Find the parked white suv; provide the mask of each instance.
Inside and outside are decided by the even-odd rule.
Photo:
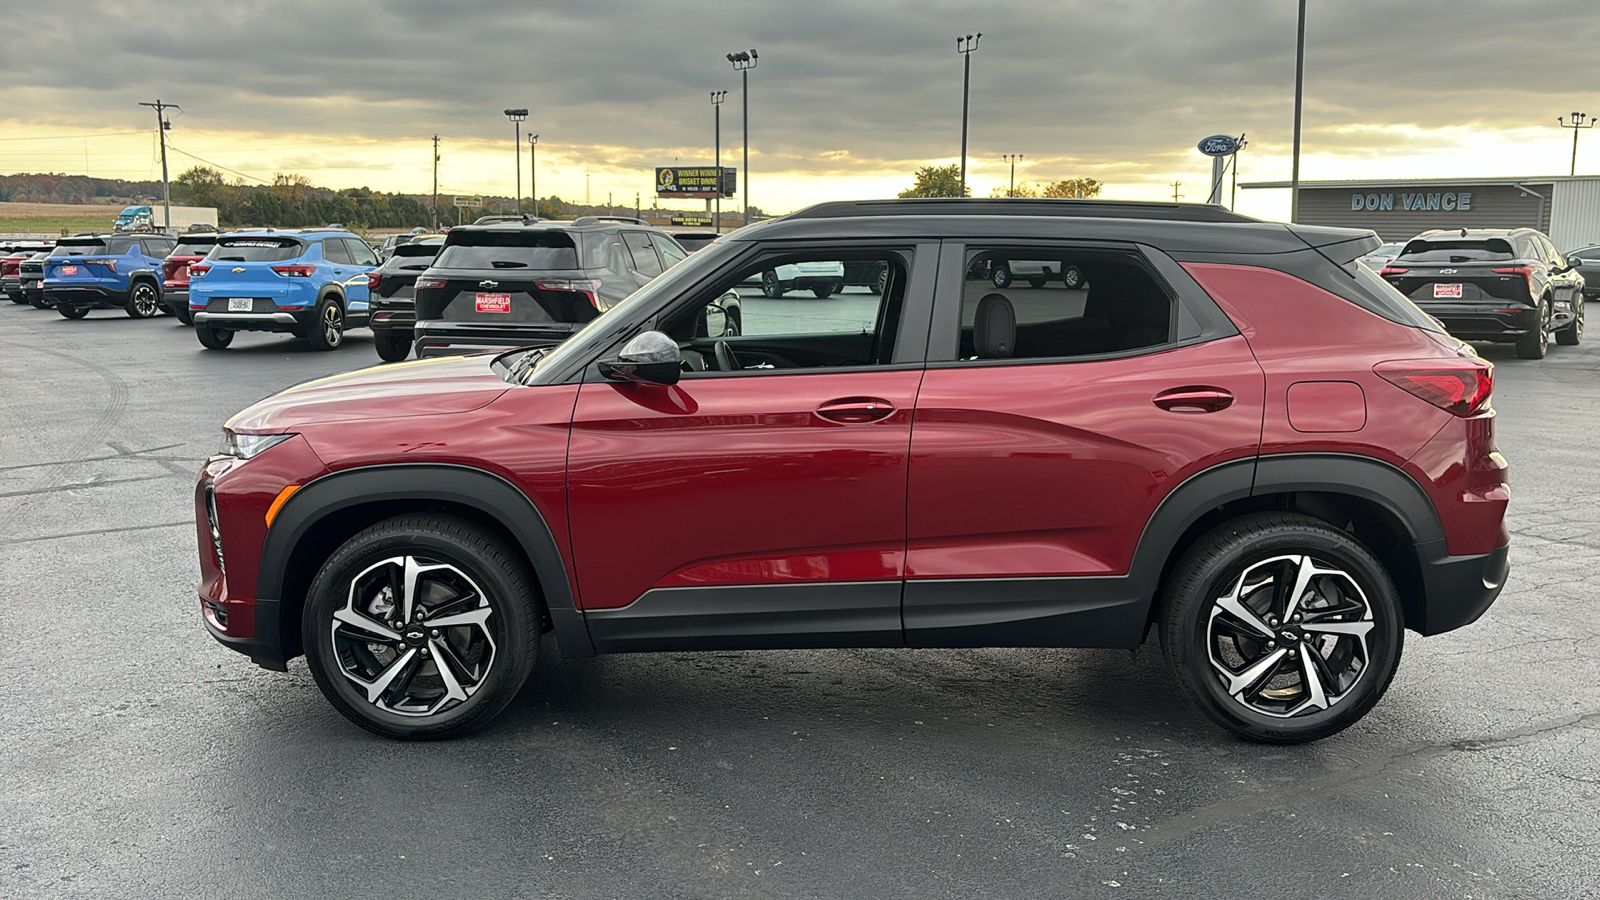
[[[810,290],[820,300],[842,290],[844,279],[844,266],[842,262],[816,262],[806,261],[783,265],[764,271],[761,276],[761,288],[766,297],[775,299],[781,297],[789,290]]]

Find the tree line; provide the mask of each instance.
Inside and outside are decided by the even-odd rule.
[[[996,187],[989,195],[994,198],[1019,197],[1068,198],[1090,198],[1099,196],[1104,186],[1104,182],[1091,178],[1069,178],[1049,183],[1020,182],[1013,187]],[[924,166],[916,171],[913,185],[897,195],[901,198],[950,198],[971,196],[970,189],[962,187],[959,165],[952,164],[945,166]]]

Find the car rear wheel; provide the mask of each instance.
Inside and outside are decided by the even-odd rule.
[[[50,304],[42,298],[37,298],[29,301],[34,308],[42,310],[50,308]]]
[[[813,295],[818,299],[825,299],[831,296],[835,291],[835,286],[831,285],[826,285],[812,288]]]
[[[507,544],[466,521],[447,516],[403,515],[373,525],[343,543],[323,565],[310,586],[301,635],[313,677],[331,704],[355,724],[385,737],[420,740],[455,737],[484,725],[510,702],[525,683],[537,657],[539,617],[528,576]]]
[[[410,335],[406,334],[384,333],[376,333],[373,338],[378,355],[386,362],[395,362],[405,360],[411,351],[412,343]]]
[[[870,288],[872,294],[877,295],[881,295],[887,290],[888,272],[888,268],[885,264],[880,269],[876,277],[875,282]]]
[[[193,324],[192,314],[187,304],[182,304],[174,308],[173,313],[181,323],[186,326]]]
[[[227,349],[234,337],[235,332],[231,330],[213,327],[208,325],[196,325],[195,332],[198,340],[207,349],[218,350]]]
[[[1028,282],[1031,287],[1037,289],[1043,287],[1046,282],[1046,278],[1042,276],[1029,277]]]
[[[23,305],[27,305],[29,301],[27,300],[26,296],[19,292],[7,294],[9,298],[14,304]]]
[[[1269,513],[1243,517],[1211,530],[1182,556],[1163,594],[1159,630],[1164,655],[1185,697],[1212,721],[1247,739],[1269,743],[1300,743],[1330,736],[1362,718],[1382,696],[1398,666],[1403,642],[1403,622],[1396,590],[1386,571],[1373,555],[1351,535],[1319,519],[1297,514]]]
[[[1541,299],[1536,314],[1537,327],[1518,337],[1515,346],[1518,357],[1525,359],[1543,359],[1548,351],[1552,313],[1548,299]]]
[[[1065,265],[1061,275],[1064,286],[1068,289],[1077,289],[1083,285],[1084,279],[1082,272],[1077,266],[1069,265]]]
[[[995,265],[991,272],[991,280],[995,287],[1000,288],[1006,288],[1012,283],[1012,275],[1007,265],[1003,263]]]
[[[334,350],[342,344],[345,324],[343,308],[337,297],[329,295],[319,301],[316,309],[315,320],[308,328],[306,336],[312,348],[319,351]]]
[[[146,282],[137,282],[131,289],[125,305],[125,311],[129,317],[141,319],[154,317],[160,312],[161,306],[159,295],[153,286]]]
[[[1568,326],[1556,332],[1556,339],[1559,344],[1566,346],[1576,346],[1582,341],[1585,311],[1585,304],[1581,298],[1574,305],[1574,319]]]
[[[68,319],[75,320],[84,318],[89,312],[88,307],[77,307],[62,304],[56,307],[59,314]]]
[[[764,272],[761,277],[761,283],[764,296],[771,299],[781,298],[786,292],[781,282],[774,271],[769,270]]]

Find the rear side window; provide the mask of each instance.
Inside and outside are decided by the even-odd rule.
[[[662,273],[663,269],[659,259],[650,245],[648,235],[641,232],[627,231],[622,234],[633,261],[635,270],[648,277],[653,277]]]
[[[226,262],[268,262],[294,259],[304,254],[304,243],[290,238],[253,237],[249,238],[221,238],[208,255],[208,259]]]
[[[437,267],[461,269],[499,269],[503,268],[549,270],[578,268],[578,249],[570,234],[560,231],[458,231],[450,234],[436,261]]]
[[[92,255],[107,252],[107,244],[102,238],[67,238],[60,241],[53,252],[58,256],[75,256]]]
[[[337,238],[330,238],[322,240],[322,256],[331,263],[348,264],[354,263],[348,249],[342,240]]]
[[[1515,258],[1515,252],[1510,242],[1499,238],[1485,239],[1438,239],[1426,240],[1420,239],[1409,241],[1396,260],[1420,264],[1447,264],[1486,261],[1507,261]]]
[[[168,255],[191,256],[205,256],[215,245],[217,240],[213,237],[205,238],[183,238],[179,240],[174,250]]]

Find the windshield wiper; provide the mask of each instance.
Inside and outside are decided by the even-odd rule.
[[[532,370],[535,364],[542,356],[548,352],[547,348],[539,348],[527,351],[511,366],[508,373],[510,377],[509,380],[519,385],[525,385],[524,377]]]

